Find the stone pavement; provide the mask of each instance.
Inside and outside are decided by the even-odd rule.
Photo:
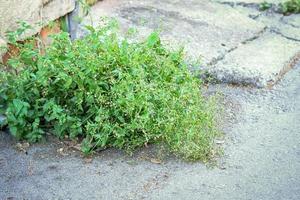
[[[201,68],[207,70],[212,77],[222,82],[260,87],[272,86],[294,65],[295,61],[300,55],[300,15],[285,16],[271,11],[261,12],[256,9],[263,0],[148,0],[104,0],[91,8],[90,16],[83,19],[82,25],[94,23],[92,25],[97,26],[101,16],[109,16],[117,18],[120,22],[121,26],[124,31],[131,27],[137,27],[142,37],[157,29],[161,31],[162,38],[165,43],[177,46],[184,45],[186,51],[187,59],[201,59]],[[271,0],[268,2],[277,3],[283,2],[282,0]]]
[[[278,4],[284,2],[284,0],[214,0],[215,2],[230,3],[241,4],[239,5],[246,4],[257,4],[265,2],[274,4]]]

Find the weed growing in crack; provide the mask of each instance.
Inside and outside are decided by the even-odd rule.
[[[283,3],[281,3],[278,5],[272,5],[271,3],[267,2],[263,2],[259,4],[259,8],[262,12],[263,11],[273,8],[271,7],[274,6],[278,12],[283,13],[281,14],[288,15],[294,13],[296,13],[294,14],[300,13],[300,0],[288,0]]]
[[[88,27],[90,34],[83,38],[71,42],[67,33],[61,33],[54,36],[51,44],[42,55],[35,46],[36,42],[33,38],[22,44],[17,44],[20,51],[19,55],[9,61],[10,66],[14,68],[14,72],[1,72],[1,104],[5,106],[7,119],[11,134],[18,139],[25,139],[31,142],[36,142],[43,138],[46,132],[61,138],[66,136],[81,141],[82,151],[87,154],[98,148],[114,147],[131,151],[148,143],[163,142],[167,144],[172,152],[188,160],[207,160],[212,154],[214,139],[217,135],[215,127],[215,109],[213,100],[202,96],[200,92],[201,81],[190,73],[183,59],[183,49],[169,50],[162,45],[158,33],[154,32],[143,42],[129,42],[127,38],[120,39],[116,21],[110,21],[98,29]],[[13,35],[18,33],[11,33],[11,38],[14,39]]]
[[[285,2],[281,4],[280,3],[280,8],[283,13],[285,14],[296,13],[300,13],[300,0],[289,0]]]
[[[272,6],[272,4],[267,2],[261,2],[263,3],[259,4],[259,10],[264,11],[270,9]]]

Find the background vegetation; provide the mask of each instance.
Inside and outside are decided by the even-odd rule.
[[[291,14],[295,14],[300,13],[300,0],[288,0],[278,5],[278,10],[282,13],[286,15]],[[264,2],[259,5],[259,9],[263,11],[271,8],[276,5],[273,4],[268,2]]]
[[[300,0],[289,0],[285,2],[286,3],[281,4],[281,9],[283,13],[300,13]]]

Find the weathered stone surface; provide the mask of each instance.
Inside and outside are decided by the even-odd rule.
[[[253,19],[257,18],[261,13],[262,12],[257,9],[258,8],[252,7],[236,6],[232,7],[239,12],[243,15],[244,15]]]
[[[113,0],[100,2],[91,8],[91,15],[95,26],[102,16],[113,16],[119,19],[124,29],[133,26],[138,27],[142,35],[144,35],[152,30],[159,29],[161,30],[162,39],[167,43],[183,44],[186,48],[187,56],[194,58],[201,58],[203,64],[208,64],[221,57],[228,51],[236,47],[243,41],[253,38],[264,29],[264,25],[251,19],[228,6],[210,2],[207,0],[190,0],[186,1],[172,0],[147,0],[140,1]],[[84,23],[89,23],[89,17],[85,17]]]
[[[286,72],[292,67],[294,61],[300,54],[300,43],[289,40],[276,34],[266,33],[263,36],[240,47],[226,55],[224,59],[217,63],[210,71],[217,79],[223,82],[254,85],[258,87],[263,87],[272,85]]]
[[[285,22],[283,19],[284,19],[281,14],[271,13],[266,13],[262,15],[260,15],[256,20],[264,24],[268,27],[273,31],[280,34],[284,37],[291,39],[291,40],[300,41],[300,27],[297,27]]]
[[[27,31],[20,39],[27,37],[36,33],[42,28],[42,24],[46,24],[50,21],[54,20],[68,13],[74,9],[75,4],[75,0],[25,0],[27,1],[21,0],[0,0],[0,11],[1,15],[0,22],[0,37],[5,38],[5,32],[8,30],[12,31],[18,28],[17,21],[23,21],[27,22],[33,26],[33,30]]]
[[[300,15],[298,14],[294,14],[289,16],[284,16],[282,19],[282,21],[294,27],[300,28]]]
[[[75,5],[75,1],[73,0],[54,0],[50,1],[48,0],[49,2],[43,6],[42,10],[43,14],[41,15],[43,20],[46,21],[50,21],[58,18],[70,12],[74,9]]]
[[[214,2],[207,0],[189,0],[185,1],[177,0],[135,0],[131,1],[121,0],[112,0],[98,3],[91,9],[91,16],[85,18],[82,24],[91,24],[90,19],[92,18],[94,27],[100,22],[98,19],[103,16],[112,16],[117,18],[121,22],[121,26],[124,31],[133,26],[137,27],[140,32],[141,37],[145,36],[153,30],[157,29],[161,30],[162,39],[166,43],[178,45],[184,45],[187,53],[187,59],[200,57],[202,61],[202,66],[206,69],[216,78],[224,82],[242,84],[248,84],[260,87],[264,87],[273,84],[291,67],[291,63],[295,57],[300,51],[300,42],[297,43],[300,32],[297,26],[297,20],[293,19],[290,23],[285,22],[286,18],[279,14],[258,13],[258,11],[252,7],[234,6],[232,7],[225,4]],[[230,2],[239,2],[253,4],[264,2],[256,0],[242,0],[240,1],[228,0]]]
[[[292,27],[287,25],[281,24],[283,25],[279,25],[276,29],[278,33],[279,33],[283,36],[292,40],[299,41],[300,41],[300,29],[298,28]]]
[[[276,4],[278,4],[283,2],[286,0],[214,0],[212,1],[221,2],[231,3],[242,4],[259,4],[265,2]]]

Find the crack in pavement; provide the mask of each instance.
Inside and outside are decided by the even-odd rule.
[[[229,53],[239,48],[239,44],[238,46],[236,46],[228,50],[223,54],[214,59],[208,63],[208,67],[215,65],[219,62],[223,60],[226,56]],[[248,43],[253,41],[261,37],[268,29],[266,26],[265,28],[252,37],[245,40],[240,43],[241,44],[243,45],[248,44]]]
[[[232,7],[239,6],[250,8],[259,8],[259,4],[255,3],[251,3],[239,2],[222,2],[216,1],[215,3],[221,4],[224,5],[228,5]]]
[[[217,1],[214,3],[217,3],[223,5],[228,5],[232,7],[233,8],[237,7],[235,6],[240,6],[246,8],[253,8],[259,10],[260,10],[260,3],[254,3],[238,2],[221,2]],[[280,7],[276,4],[272,3],[268,3],[270,4],[270,8],[266,11],[268,12],[272,12],[282,14],[281,10],[280,12]]]
[[[291,37],[287,36],[280,31],[278,30],[275,29],[277,28],[271,28],[270,30],[271,32],[281,36],[289,40],[295,41],[296,42],[300,42],[300,39],[298,39]]]
[[[285,18],[283,17],[281,17],[280,20],[281,23],[288,25],[294,28],[300,28],[300,24],[299,26],[292,24],[287,21],[282,20]]]

